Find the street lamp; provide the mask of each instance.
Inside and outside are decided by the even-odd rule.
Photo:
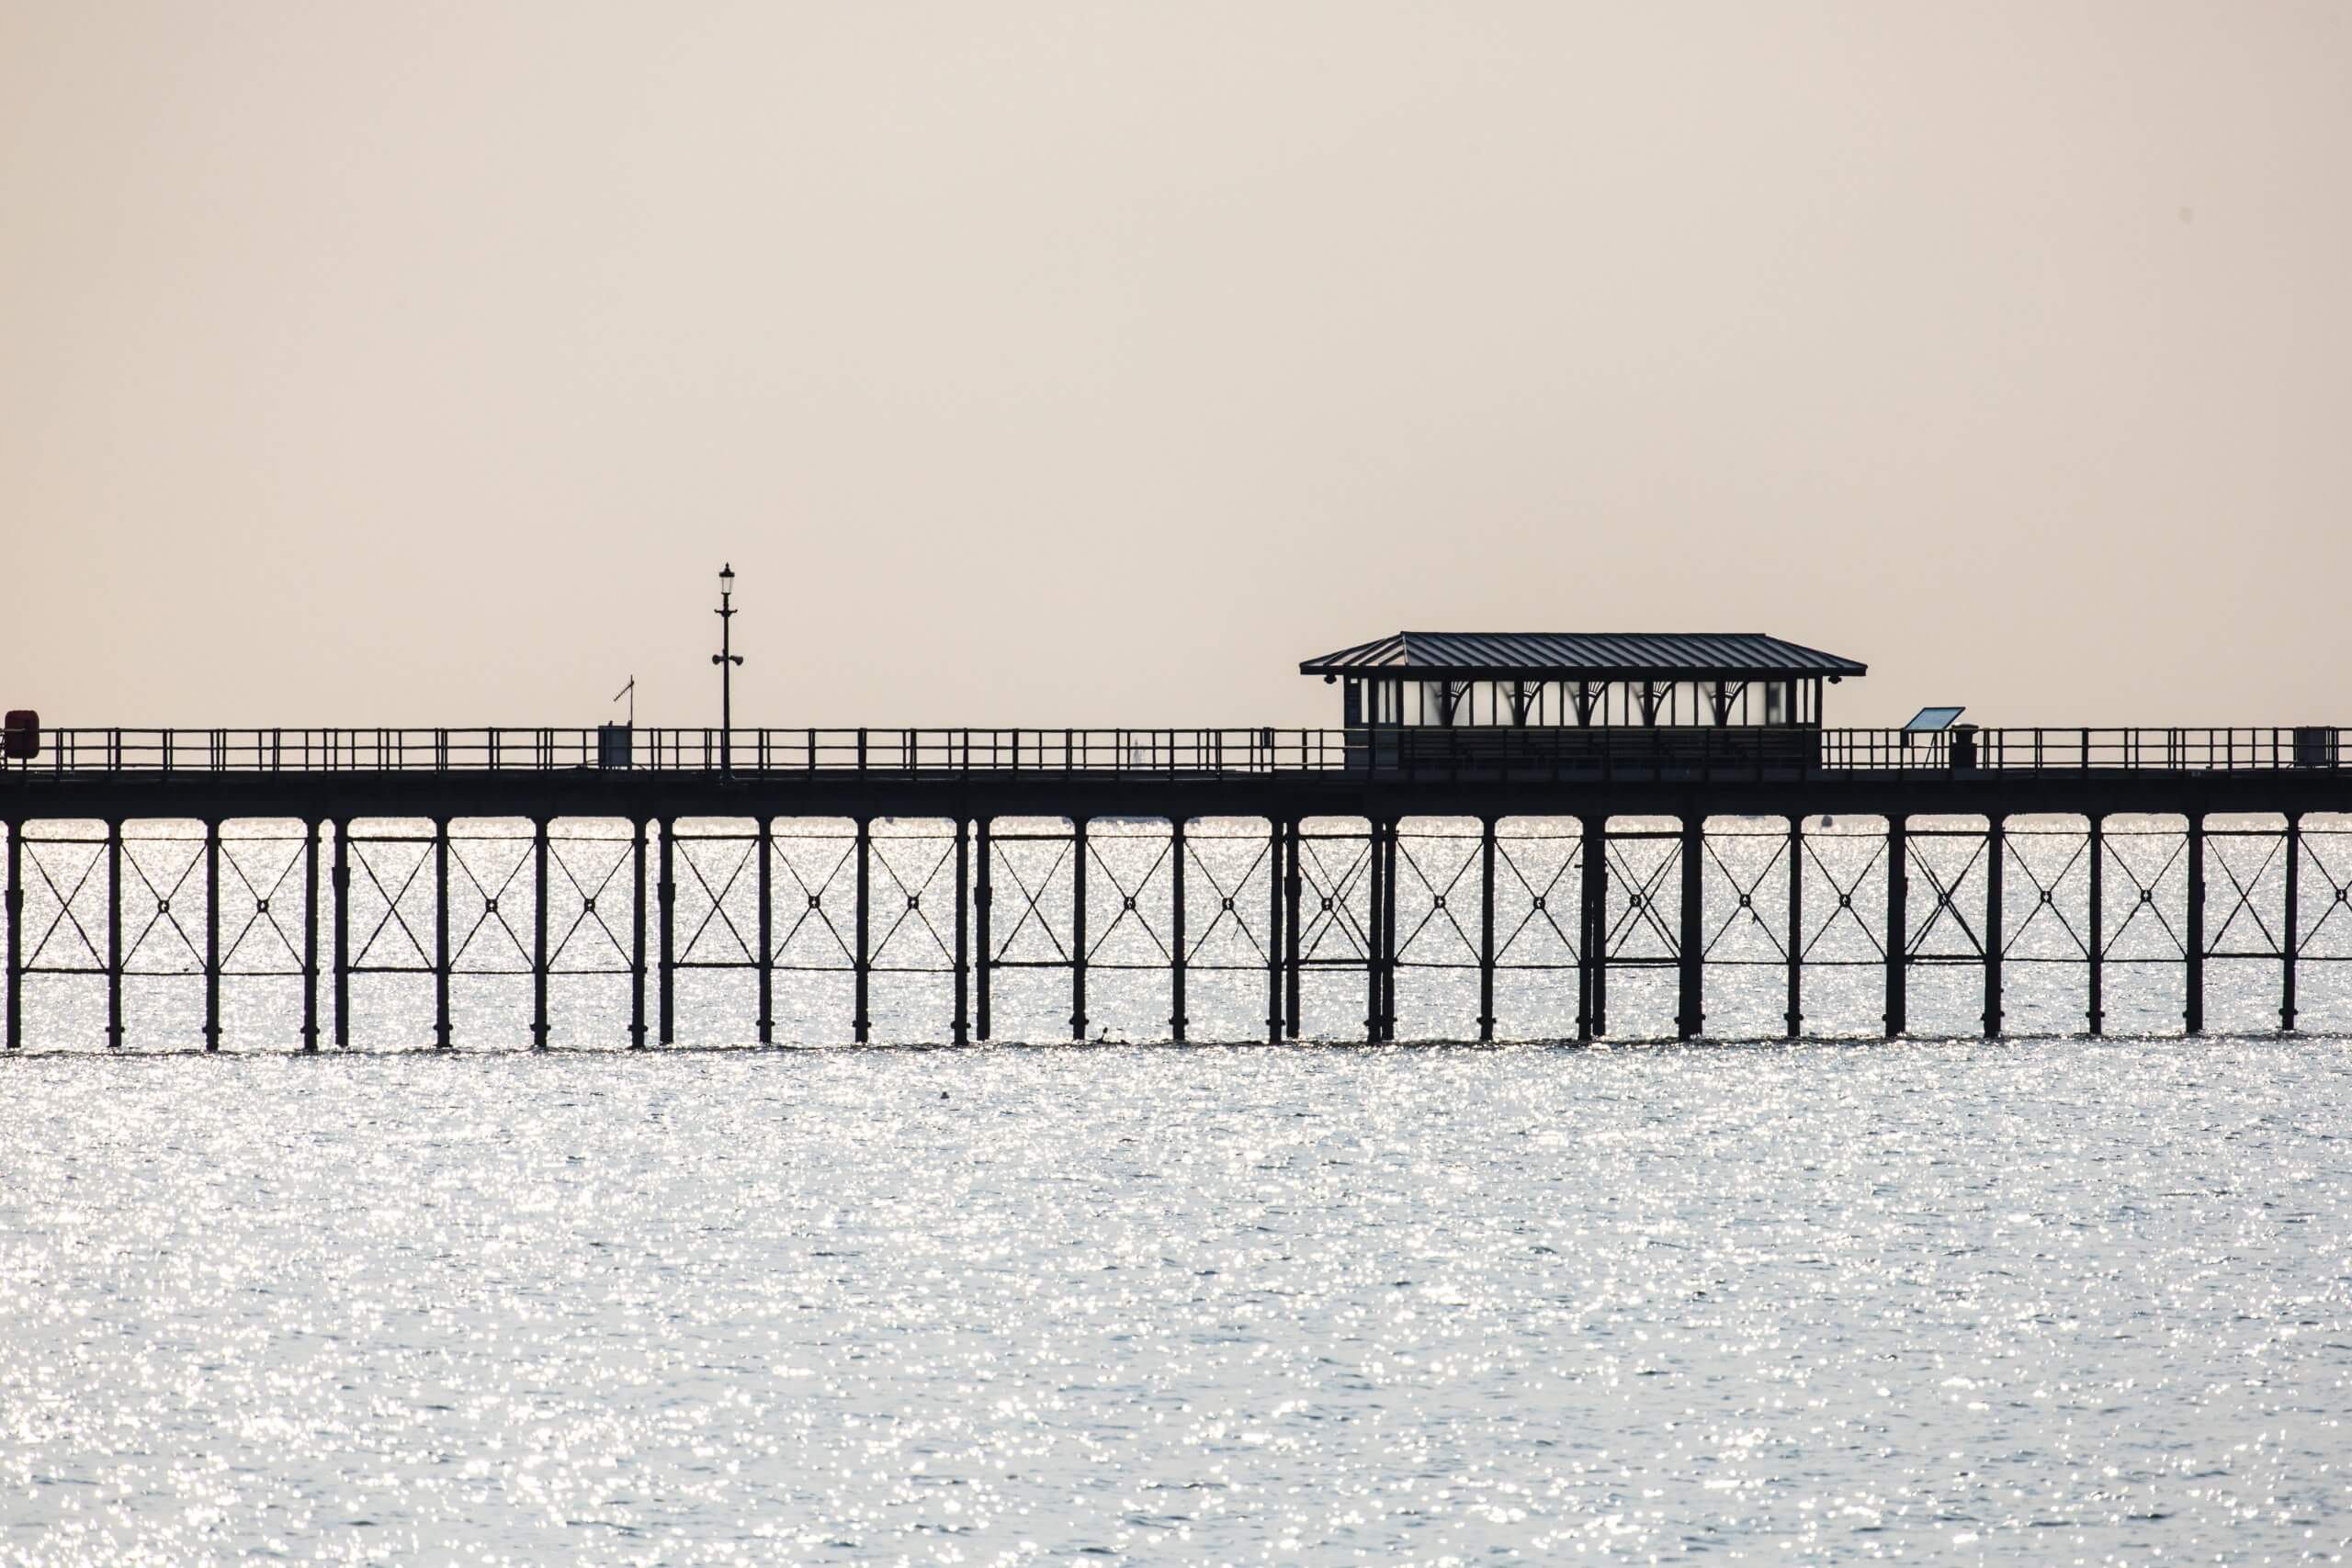
[[[720,574],[721,604],[716,612],[722,621],[722,649],[712,656],[712,662],[722,670],[722,722],[720,742],[722,775],[731,776],[731,669],[743,663],[742,657],[731,654],[731,618],[736,612],[730,607],[734,574],[730,565],[723,565]]]

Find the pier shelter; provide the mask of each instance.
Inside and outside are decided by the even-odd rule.
[[[1762,634],[1685,634],[1401,632],[1301,662],[1300,671],[1341,685],[1351,755],[1372,766],[1558,757],[1744,758],[1809,765],[1818,761],[1826,686],[1868,672],[1865,664]]]

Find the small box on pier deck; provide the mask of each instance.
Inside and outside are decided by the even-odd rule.
[[[2298,726],[2294,732],[2294,764],[2299,768],[2334,768],[2337,765],[2339,730],[2333,726]]]
[[[633,766],[633,725],[626,723],[608,724],[600,725],[598,730],[598,766],[603,769],[628,770]]]
[[[28,761],[37,757],[40,750],[40,721],[38,713],[31,710],[8,710],[5,716],[5,754],[7,760]]]

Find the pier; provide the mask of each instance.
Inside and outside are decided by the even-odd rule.
[[[1090,976],[1144,969],[1165,979],[1164,1038],[1203,1039],[1191,1002],[1203,983],[1250,988],[1250,1039],[1312,1038],[1306,995],[1349,997],[1351,1034],[1392,1042],[1417,987],[1443,984],[1452,1007],[1419,1032],[1486,1041],[1511,1033],[1505,994],[1545,997],[1582,1040],[1611,1034],[1611,981],[1670,985],[1673,1036],[1710,1034],[1710,977],[1764,967],[1783,997],[1771,1032],[1804,1034],[1814,986],[1866,971],[1886,1035],[1905,1033],[1918,976],[1966,974],[1984,1034],[2004,1033],[2008,987],[2021,966],[2066,965],[2086,1033],[2103,1032],[2109,975],[2125,964],[2177,973],[2181,1031],[2205,1030],[2209,974],[2256,976],[2278,1029],[2297,1028],[2299,974],[2352,955],[2351,781],[2332,728],[1836,728],[1821,722],[1827,689],[1863,667],[1764,637],[1592,638],[1402,634],[1300,666],[1346,690],[1336,728],[943,729],[61,729],[0,770],[6,853],[6,1047],[27,1046],[28,987],[60,982],[102,989],[105,1044],[132,1045],[126,983],[175,975],[199,987],[202,1045],[222,1046],[225,997],[266,976],[299,990],[300,1048],[353,1042],[356,976],[401,976],[431,996],[426,1043],[460,1046],[452,987],[473,976],[511,976],[528,999],[514,1035],[548,1047],[558,994],[593,975],[627,987],[631,1046],[680,1040],[683,977],[717,973],[749,984],[755,1040],[875,1038],[876,987],[920,976],[943,991],[932,1039],[1001,1039],[1000,986],[1044,976],[1068,1001],[1057,1032],[1091,1038]],[[847,980],[843,1017],[787,1028],[778,989],[808,973]]]

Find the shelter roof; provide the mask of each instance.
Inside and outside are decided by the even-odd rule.
[[[1302,674],[1419,679],[1754,679],[1861,676],[1868,671],[1862,663],[1758,633],[1700,633],[1690,634],[1401,632],[1301,662]]]

